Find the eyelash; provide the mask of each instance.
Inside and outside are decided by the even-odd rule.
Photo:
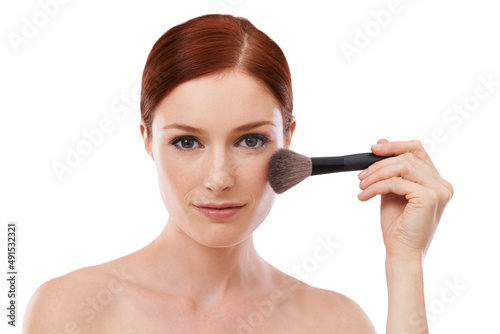
[[[248,138],[256,138],[262,142],[261,146],[251,147],[246,147],[242,146],[246,149],[248,149],[255,150],[264,147],[267,142],[269,142],[269,139],[262,135],[258,134],[248,134],[239,138],[236,142],[237,143],[238,143]],[[179,144],[182,140],[186,140],[186,139],[195,141],[196,142],[203,147],[203,146],[197,138],[192,136],[181,136],[173,139],[170,143],[176,149],[180,151],[186,152],[187,151],[193,150],[195,148],[181,148],[176,144]]]

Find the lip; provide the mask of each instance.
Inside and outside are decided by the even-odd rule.
[[[206,203],[202,204],[198,204],[194,205],[196,209],[207,217],[211,219],[218,220],[227,219],[232,217],[242,210],[241,209],[246,205],[245,204],[233,203]]]

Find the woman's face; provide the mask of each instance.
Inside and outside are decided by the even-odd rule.
[[[288,134],[283,135],[283,122],[279,104],[260,82],[243,72],[225,72],[188,81],[175,89],[157,106],[152,127],[153,138],[149,142],[142,122],[141,129],[145,142],[146,149],[156,164],[161,195],[169,215],[169,224],[173,223],[193,239],[206,246],[221,247],[236,245],[249,236],[262,222],[268,214],[274,202],[275,194],[268,183],[267,174],[268,163],[272,154],[279,148],[289,146],[295,123],[291,124]]]

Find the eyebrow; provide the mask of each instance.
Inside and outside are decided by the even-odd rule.
[[[275,123],[271,121],[255,121],[257,122],[253,122],[246,124],[242,125],[234,129],[232,132],[241,132],[248,131],[255,128],[266,125],[271,125],[275,127],[277,127]],[[202,134],[206,132],[202,130],[185,124],[177,123],[172,123],[174,124],[170,124],[163,127],[162,130],[173,129],[177,129],[195,133]]]

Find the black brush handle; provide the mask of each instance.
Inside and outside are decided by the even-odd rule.
[[[378,156],[372,153],[360,153],[356,154],[334,157],[315,157],[311,158],[312,164],[312,171],[311,175],[315,175],[339,172],[361,170],[365,169],[371,165],[376,162],[391,157],[389,156]]]

